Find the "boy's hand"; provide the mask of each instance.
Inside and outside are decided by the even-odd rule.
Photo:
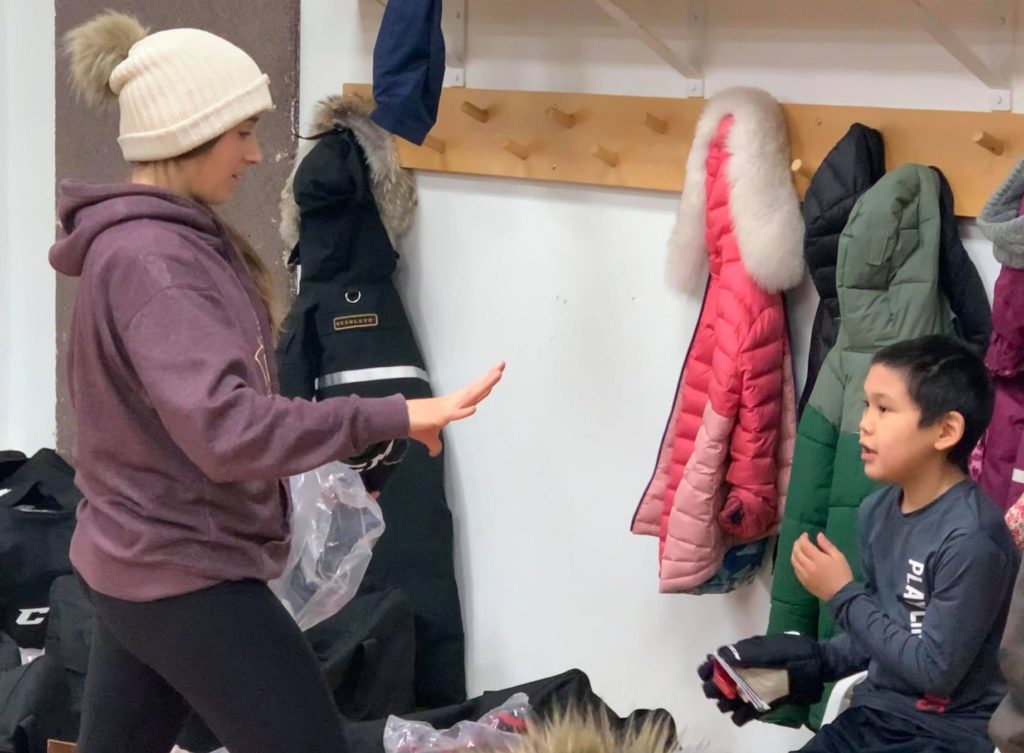
[[[786,671],[789,693],[770,702],[773,707],[786,703],[806,705],[818,702],[824,691],[822,650],[818,642],[805,636],[783,634],[768,636],[756,636],[719,648],[716,653],[720,658],[735,668],[762,668]],[[714,681],[714,665],[711,656],[698,670],[704,693],[708,699],[715,700],[721,713],[731,713],[733,722],[738,726],[764,715],[739,698],[729,698]]]
[[[844,586],[853,581],[853,573],[845,556],[820,532],[817,537],[817,547],[810,539],[806,532],[794,544],[791,559],[797,578],[808,591],[823,601],[830,601]]]

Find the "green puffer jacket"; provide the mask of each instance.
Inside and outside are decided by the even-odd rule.
[[[847,555],[857,579],[861,577],[858,543],[858,507],[876,485],[864,475],[859,446],[859,423],[863,406],[863,384],[873,356],[882,346],[928,334],[954,334],[954,320],[945,296],[940,292],[940,180],[934,169],[910,163],[882,177],[856,204],[839,241],[837,283],[841,320],[836,346],[828,353],[799,424],[790,489],[779,539],[768,632],[774,634],[793,631],[825,641],[837,632],[825,607],[798,582],[789,558],[795,541],[805,531],[813,538],[821,531]],[[772,714],[771,721],[796,726],[805,723],[817,730],[825,700],[813,709],[786,707]]]

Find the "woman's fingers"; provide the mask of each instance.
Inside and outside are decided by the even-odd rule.
[[[434,431],[426,434],[421,440],[428,450],[430,456],[433,457],[440,455],[443,448],[439,432]]]
[[[477,411],[476,406],[457,408],[451,420],[456,421],[464,419],[473,416]]]
[[[438,456],[444,448],[439,434],[450,423],[471,417],[477,412],[477,405],[490,394],[494,386],[500,381],[504,367],[503,362],[464,389],[441,398],[410,401],[410,411],[411,437],[425,445],[431,456]]]
[[[477,405],[491,393],[496,382],[491,383],[481,384],[476,384],[466,388],[463,391],[459,396],[458,402],[460,406],[468,406]]]
[[[504,368],[504,363],[491,370],[485,375],[468,386],[459,394],[459,406],[470,406],[478,404],[490,394],[496,384],[501,380]]]

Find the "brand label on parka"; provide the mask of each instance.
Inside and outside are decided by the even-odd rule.
[[[367,314],[365,315],[356,315],[340,317],[336,317],[333,321],[333,326],[335,331],[341,331],[362,328],[370,328],[379,326],[379,317],[375,314]]]

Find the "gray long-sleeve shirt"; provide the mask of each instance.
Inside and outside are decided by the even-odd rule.
[[[901,510],[901,489],[888,486],[867,498],[860,509],[860,550],[865,582],[848,584],[828,604],[834,619],[846,632],[824,644],[833,679],[868,668],[868,680],[855,690],[853,704],[912,717],[929,728],[983,736],[987,721],[1006,691],[998,663],[998,652],[1020,557],[998,508],[973,481],[961,481],[924,509],[905,515]]]

